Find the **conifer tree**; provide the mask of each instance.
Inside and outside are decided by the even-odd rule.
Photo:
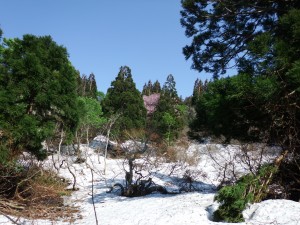
[[[78,89],[78,93],[80,96],[94,98],[92,99],[97,99],[97,86],[95,78],[95,75],[92,73],[91,73],[88,78],[84,73],[81,78],[79,75],[78,81],[78,85],[79,85]]]
[[[207,87],[207,85],[208,81],[206,79],[204,83],[198,78],[197,78],[194,85],[192,99],[192,105],[196,105],[197,102],[200,96],[206,91]]]
[[[103,110],[107,118],[115,114],[120,114],[120,116],[116,122],[114,126],[114,130],[115,134],[122,134],[127,130],[144,128],[145,124],[146,116],[146,111],[141,94],[137,89],[134,82],[132,77],[130,68],[127,66],[122,66],[117,76],[113,82],[112,80],[111,86],[108,90],[105,98],[102,102],[103,106]]]
[[[153,93],[161,93],[161,86],[158,80],[156,80],[153,85],[152,92]]]
[[[170,97],[170,99],[178,99],[178,97],[176,87],[176,83],[174,78],[172,74],[171,74],[167,76],[167,79],[163,86],[162,90],[163,94],[164,95]]]
[[[183,126],[183,122],[181,113],[178,107],[180,103],[177,93],[176,87],[176,83],[174,77],[170,74],[167,78],[164,84],[161,92],[160,97],[156,110],[153,114],[152,119],[153,126],[156,131],[168,140],[168,143],[175,138],[180,130]]]
[[[94,99],[97,99],[97,86],[95,78],[95,75],[92,73],[91,73],[88,79],[88,92],[87,97],[90,97]]]
[[[272,173],[268,179],[286,191],[284,195],[298,202],[300,194],[300,178],[299,174],[300,154],[300,60],[300,1],[288,0],[284,1],[276,0],[265,1],[257,0],[235,1],[231,0],[217,1],[182,0],[181,23],[186,29],[186,35],[192,39],[191,44],[184,48],[184,55],[193,61],[192,67],[199,71],[212,72],[215,78],[225,73],[227,69],[234,65],[238,71],[238,75],[227,78],[216,79],[208,85],[208,91],[201,97],[196,106],[197,113],[198,129],[206,129],[216,135],[224,135],[228,141],[232,138],[249,141],[256,141],[275,144],[281,147],[289,154],[283,154],[277,175]],[[229,204],[223,198],[221,205]],[[266,195],[269,188],[263,188]],[[244,195],[248,194],[249,188]]]
[[[143,88],[142,93],[143,95],[147,95],[148,96],[152,94],[152,92],[153,86],[151,81],[150,79],[146,85],[146,82]]]
[[[77,99],[77,72],[71,64],[68,58],[67,50],[63,47],[56,44],[50,36],[37,37],[32,35],[24,35],[22,40],[17,38],[5,40],[5,47],[2,52],[0,59],[0,120],[0,128],[4,134],[1,139],[1,145],[8,149],[12,154],[16,154],[21,151],[28,151],[40,158],[44,157],[41,144],[45,139],[54,136],[55,127],[59,126],[68,134],[75,132],[78,122]]]

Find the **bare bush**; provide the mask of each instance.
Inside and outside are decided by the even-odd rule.
[[[280,152],[280,148],[271,148],[264,144],[246,144],[244,145],[233,145],[229,146],[215,145],[206,145],[206,150],[204,153],[212,160],[214,169],[217,173],[217,178],[220,187],[226,185],[235,183],[242,175],[249,173],[256,174],[263,164],[272,162]]]

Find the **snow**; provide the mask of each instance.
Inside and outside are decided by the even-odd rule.
[[[87,159],[86,163],[74,165],[75,157],[59,156],[55,155],[54,160],[66,160],[58,173],[73,182],[73,178],[67,168],[68,164],[76,177],[78,190],[69,197],[64,197],[65,204],[77,207],[81,210],[76,221],[72,223],[71,222],[39,220],[31,221],[20,218],[18,222],[25,225],[34,224],[57,224],[61,225],[68,224],[84,224],[89,225],[96,224],[92,198],[92,186],[94,191],[94,203],[99,224],[104,225],[170,225],[185,224],[192,225],[229,224],[227,223],[217,223],[210,220],[213,211],[217,209],[218,204],[213,201],[216,187],[221,181],[221,172],[226,166],[226,174],[228,178],[237,170],[239,175],[247,172],[247,167],[241,157],[237,157],[241,151],[238,145],[227,146],[210,144],[191,144],[187,150],[179,152],[179,156],[183,159],[176,162],[167,162],[161,159],[147,158],[150,163],[146,165],[144,159],[136,160],[144,169],[143,173],[146,177],[151,176],[156,184],[164,185],[170,191],[178,191],[182,187],[184,174],[189,171],[195,181],[193,185],[199,191],[170,195],[164,195],[156,193],[144,197],[128,198],[119,196],[117,192],[107,193],[108,187],[116,183],[124,183],[124,160],[118,159],[106,159],[106,174],[104,174],[104,157],[96,154],[95,150],[86,146],[82,146],[83,153]],[[300,225],[300,203],[286,200],[270,200],[250,205],[243,214],[246,221],[240,225],[259,225],[263,224],[286,225]],[[270,160],[276,153],[277,149],[270,149],[262,160]],[[53,162],[51,157],[42,164],[47,168],[53,168]],[[5,217],[0,215],[0,224],[13,224]],[[258,158],[253,152],[249,155],[254,159]],[[192,159],[193,164],[188,163]],[[95,179],[92,181],[92,174]]]
[[[254,224],[254,223],[263,224],[277,224],[300,225],[300,215],[299,217],[300,209],[300,203],[288,200],[279,199],[277,200],[267,200],[260,203],[253,204],[247,209],[243,213],[245,220],[250,222]]]

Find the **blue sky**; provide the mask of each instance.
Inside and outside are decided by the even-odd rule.
[[[21,37],[25,34],[44,35],[50,35],[58,44],[66,47],[69,53],[71,62],[80,73],[88,75],[93,72],[96,77],[97,85],[99,90],[105,92],[117,75],[120,67],[126,65],[131,68],[133,77],[138,89],[141,90],[145,82],[158,80],[163,85],[168,74],[172,74],[175,78],[178,94],[186,97],[192,94],[194,82],[198,77],[203,80],[211,76],[192,70],[190,61],[186,61],[182,53],[182,48],[191,41],[184,34],[184,30],[180,24],[180,0],[62,0],[3,0],[1,3],[0,26],[4,33],[4,37],[8,38]]]

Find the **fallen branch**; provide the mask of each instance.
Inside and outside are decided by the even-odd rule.
[[[6,209],[21,210],[22,210],[26,207],[25,206],[18,204],[15,203],[11,201],[6,200],[8,201],[6,201],[0,200],[0,210],[1,208]]]

